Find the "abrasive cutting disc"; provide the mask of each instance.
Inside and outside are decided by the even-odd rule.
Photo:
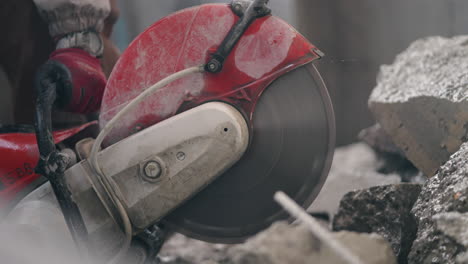
[[[199,194],[165,218],[165,222],[176,230],[191,237],[209,242],[230,243],[240,242],[269,226],[273,222],[288,217],[273,200],[274,192],[282,190],[305,207],[309,206],[318,194],[328,174],[332,158],[335,136],[334,118],[329,96],[321,78],[314,66],[309,64],[286,74],[273,82],[262,95],[254,112],[253,121],[254,126],[251,144],[242,159]]]

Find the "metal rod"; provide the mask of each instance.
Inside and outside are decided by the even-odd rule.
[[[346,247],[343,245],[332,236],[328,230],[323,227],[311,216],[301,207],[293,200],[283,192],[278,192],[274,195],[274,199],[289,213],[305,224],[313,234],[315,236],[320,240],[327,245],[341,258],[347,263],[352,264],[364,264],[361,260]]]

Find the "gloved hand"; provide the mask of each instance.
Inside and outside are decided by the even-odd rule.
[[[52,53],[48,61],[39,69],[37,77],[40,82],[46,78],[56,84],[57,94],[56,104],[60,108],[66,111],[77,113],[86,114],[95,112],[99,110],[106,83],[106,78],[102,70],[99,60],[83,50],[78,48],[57,49]]]

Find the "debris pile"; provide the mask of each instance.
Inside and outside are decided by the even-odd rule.
[[[371,96],[369,105],[376,118],[377,124],[361,133],[359,137],[363,142],[337,149],[329,177],[317,199],[309,210],[313,216],[322,213],[330,215],[332,222],[323,224],[334,232],[333,236],[361,258],[363,263],[447,263],[451,264],[468,263],[468,142],[468,100],[468,36],[450,38],[434,37],[418,40],[398,56],[393,64],[382,67],[377,86]],[[343,263],[332,251],[302,225],[282,223],[276,224],[241,245],[231,246],[212,245],[193,241],[178,235],[169,240],[160,256],[179,254],[180,258],[165,263],[222,263],[226,264],[251,263]],[[197,248],[189,254],[180,247],[181,241],[185,242],[183,248]],[[171,251],[177,244],[177,251]]]

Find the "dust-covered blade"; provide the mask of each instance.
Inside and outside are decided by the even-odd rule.
[[[282,190],[304,207],[309,206],[318,194],[327,176],[331,163],[335,138],[335,127],[332,106],[327,90],[316,68],[310,64],[286,74],[275,81],[268,87],[260,99],[253,116],[254,129],[251,145],[241,160],[209,186],[189,201],[165,218],[165,222],[176,230],[191,237],[209,242],[228,243],[240,242],[269,226],[274,221],[287,218],[287,216],[273,200],[274,192]]]

